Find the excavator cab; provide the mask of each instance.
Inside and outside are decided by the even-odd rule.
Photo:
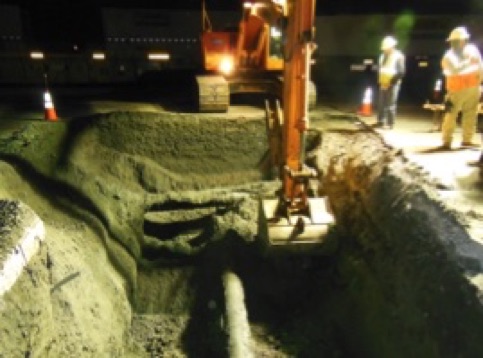
[[[264,19],[256,14],[248,13],[241,22],[237,46],[237,54],[236,58],[238,62],[238,66],[242,68],[261,68],[263,65],[263,59],[262,54],[264,54],[267,47],[268,27]]]
[[[232,76],[249,69],[259,72],[269,70],[281,72],[283,68],[283,62],[281,46],[282,42],[280,24],[281,15],[276,9],[269,6],[269,1],[244,2],[242,18],[236,30],[213,31],[212,26],[205,8],[203,6],[203,31],[201,37],[203,64],[205,70],[209,72],[216,72],[226,76]]]
[[[201,38],[201,43],[204,72],[196,77],[198,93],[198,108],[200,112],[223,112],[228,110],[230,103],[230,94],[238,94],[257,93],[270,95],[281,99],[283,90],[282,75],[284,66],[282,28],[284,16],[282,8],[277,1],[261,0],[245,2],[243,6],[243,14],[236,31],[214,31],[203,4],[203,32]],[[316,101],[315,86],[312,86],[312,104]]]
[[[281,47],[281,36],[280,25],[281,13],[275,8],[262,1],[263,2],[247,3],[244,4],[244,14],[239,26],[236,54],[235,59],[237,63],[237,67],[241,69],[247,69],[281,71],[283,68],[283,61]]]

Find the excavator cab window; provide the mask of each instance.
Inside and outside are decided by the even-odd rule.
[[[273,26],[270,29],[269,50],[269,57],[283,59],[282,35],[281,29],[277,27]]]

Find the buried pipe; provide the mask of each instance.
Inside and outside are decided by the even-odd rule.
[[[38,251],[45,235],[45,230],[44,225],[40,218],[27,206],[17,201],[0,201],[0,219],[5,218],[13,222],[6,225],[0,221],[0,228],[10,226],[6,234],[0,231],[0,298],[12,288],[22,273],[24,268],[30,260]]]
[[[241,281],[237,275],[230,271],[225,271],[222,278],[225,298],[226,320],[226,327],[228,338],[228,351],[230,358],[252,358],[253,356],[251,349],[250,339],[251,339],[250,329],[248,321],[248,317],[245,305],[243,285]]]

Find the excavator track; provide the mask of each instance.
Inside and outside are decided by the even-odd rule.
[[[230,93],[229,84],[222,75],[200,75],[196,77],[198,93],[198,108],[199,112],[227,112],[230,104]]]
[[[240,77],[227,80],[221,75],[208,74],[196,76],[198,99],[198,112],[227,112],[230,106],[230,95],[242,93],[259,93],[282,99],[283,83],[283,79],[275,76],[271,78],[266,77]],[[309,80],[309,88],[308,103],[309,109],[314,109],[317,101],[317,93],[315,84]]]

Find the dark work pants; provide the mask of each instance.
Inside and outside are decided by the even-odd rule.
[[[386,89],[379,88],[378,105],[378,113],[377,120],[378,124],[383,125],[387,124],[392,127],[394,125],[396,116],[397,108],[397,103],[400,87],[400,83],[397,83]]]

